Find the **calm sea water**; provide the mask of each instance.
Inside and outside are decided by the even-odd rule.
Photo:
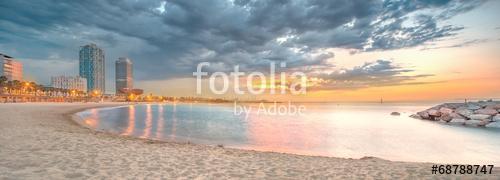
[[[258,105],[246,105],[254,109],[246,119],[244,114],[240,115],[233,115],[233,104],[222,105],[198,104],[160,104],[134,105],[112,108],[91,109],[77,114],[81,117],[81,124],[100,131],[151,139],[199,143],[213,145],[222,144],[226,147],[290,153],[309,155],[316,155],[353,158],[360,158],[366,156],[374,156],[390,160],[424,162],[451,163],[490,164],[500,165],[500,129],[494,129],[454,126],[409,118],[412,113],[433,106],[431,104],[305,104],[306,108],[303,115],[268,115],[262,113],[256,114]],[[401,116],[390,116],[393,111],[401,112]]]

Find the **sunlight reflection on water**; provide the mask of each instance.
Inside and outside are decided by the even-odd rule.
[[[97,130],[144,138],[175,141],[188,141],[212,145],[219,144],[229,147],[267,151],[283,152],[300,154],[358,158],[365,156],[373,156],[391,160],[429,162],[453,163],[500,164],[500,157],[498,153],[500,149],[500,131],[496,129],[474,128],[459,126],[454,126],[409,118],[410,114],[426,108],[431,105],[412,104],[306,104],[307,109],[304,115],[278,116],[257,114],[253,110],[246,120],[244,115],[237,116],[233,114],[232,105],[186,104],[149,104],[147,105],[133,105],[115,108],[93,109],[79,113],[83,123]],[[393,111],[401,112],[401,116],[390,116]]]

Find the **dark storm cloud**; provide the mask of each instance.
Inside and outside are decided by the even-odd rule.
[[[44,1],[24,1],[8,0],[0,3],[0,49],[11,51],[14,55],[36,59],[46,59],[55,52],[63,59],[74,60],[79,46],[91,42],[96,42],[106,50],[108,59],[114,60],[119,56],[127,55],[134,59],[138,79],[160,79],[191,75],[198,62],[212,61],[216,70],[231,70],[234,65],[240,65],[243,70],[253,70],[266,69],[271,61],[286,61],[289,68],[312,67],[323,68],[332,66],[328,60],[335,56],[332,52],[323,52],[329,48],[343,48],[358,52],[397,49],[417,46],[443,38],[456,35],[463,27],[442,23],[447,19],[476,7],[484,1],[480,0],[436,0],[371,0],[287,0],[265,1],[244,0],[224,1],[208,0],[202,1],[170,0],[165,2],[158,0],[146,1],[124,0],[76,1],[49,0]]]

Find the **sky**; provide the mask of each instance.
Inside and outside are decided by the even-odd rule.
[[[114,93],[114,62],[120,57],[129,57],[134,63],[134,86],[158,95],[175,96],[197,96],[250,99],[313,101],[378,101],[382,98],[387,101],[413,101],[500,98],[500,1],[488,0],[303,0],[256,1],[250,0],[207,0],[203,1],[161,0],[140,1],[136,0],[110,0],[68,1],[59,0],[27,1],[8,0],[0,2],[0,52],[14,57],[23,62],[25,79],[48,85],[52,75],[78,75],[78,49],[83,45],[94,43],[105,51],[106,65],[106,93]],[[263,72],[269,78],[269,64],[285,62],[287,67],[279,70],[286,73],[303,72],[307,75],[307,93],[302,95],[275,95],[267,94],[238,96],[231,92],[221,95],[215,95],[208,90],[208,79],[203,80],[203,94],[196,95],[196,80],[193,75],[199,62],[211,62],[210,66],[202,70],[212,73],[218,71],[230,73],[236,65],[244,72]]]

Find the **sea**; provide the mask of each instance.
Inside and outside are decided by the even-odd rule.
[[[294,108],[286,113],[285,109],[288,105],[280,103],[276,106],[282,106],[282,113],[272,113],[274,103],[252,104],[238,104],[234,103],[220,104],[198,103],[165,103],[161,104],[134,104],[108,108],[96,108],[77,113],[79,123],[95,130],[127,136],[164,141],[185,142],[233,148],[307,155],[349,158],[376,157],[394,161],[427,162],[437,163],[486,164],[500,165],[500,129],[492,128],[470,127],[416,119],[408,117],[413,114],[437,104],[429,103],[310,103],[292,104],[297,108],[300,104],[303,108],[301,113],[290,113]],[[241,111],[242,106],[250,110],[246,112]],[[401,115],[390,115],[398,111]]]

